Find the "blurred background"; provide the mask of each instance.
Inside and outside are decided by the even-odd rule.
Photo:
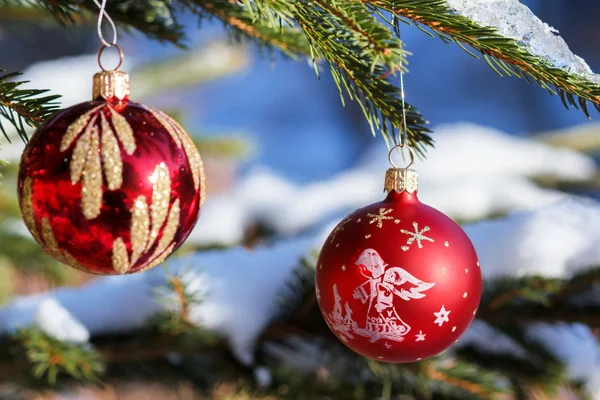
[[[176,117],[197,142],[206,166],[209,198],[198,227],[182,252],[239,244],[251,247],[270,240],[315,231],[346,212],[355,204],[338,205],[305,223],[294,220],[288,224],[261,218],[248,222],[247,215],[235,216],[237,203],[230,200],[245,189],[261,191],[268,187],[308,188],[370,163],[379,166],[377,186],[382,183],[386,149],[381,137],[373,137],[359,107],[351,102],[342,108],[337,89],[324,66],[318,80],[309,62],[291,60],[276,54],[261,53],[253,44],[231,43],[220,23],[204,23],[199,27],[193,14],[182,17],[188,32],[187,50],[145,39],[141,34],[121,32],[120,43],[127,57],[123,69],[132,75],[132,99],[157,107]],[[427,36],[414,27],[402,25],[402,38],[412,55],[405,81],[407,99],[436,127],[443,126],[435,139],[444,144],[444,131],[456,135],[456,130],[481,131],[484,139],[488,128],[494,128],[491,140],[508,135],[537,143],[550,143],[585,154],[586,159],[596,160],[600,146],[600,125],[587,121],[582,111],[564,109],[560,99],[523,80],[500,77],[481,60],[474,59],[457,47]],[[88,100],[91,92],[91,76],[97,70],[96,53],[99,46],[94,26],[60,27],[52,21],[0,13],[0,66],[10,71],[24,71],[31,87],[51,89],[52,93],[63,95],[62,107]],[[0,261],[0,301],[6,304],[15,296],[40,293],[57,286],[83,284],[91,277],[55,264],[22,235],[14,224],[18,211],[15,200],[15,170],[24,144],[15,135],[11,144],[0,137],[0,158],[9,163],[0,170],[4,176],[0,192],[0,217],[3,228]],[[593,0],[571,2],[547,0],[523,0],[539,18],[558,29],[572,51],[585,59],[595,72],[600,70],[600,24],[600,3]],[[34,399],[161,399],[192,398],[193,388],[183,385],[175,392],[160,386],[137,385],[126,382],[114,387],[68,391],[61,394],[29,394]],[[595,172],[563,171],[552,176],[552,167],[533,177],[537,186],[598,198],[600,182]],[[441,208],[460,221],[474,221],[504,214],[508,211],[533,208],[546,201],[488,207],[481,212],[460,209],[451,202],[438,201]],[[425,173],[438,167],[452,169],[453,154],[461,158],[462,146],[441,148],[445,157],[435,157],[435,149],[429,150],[431,164],[421,163]],[[230,226],[211,225],[216,212],[226,213],[231,219]],[[514,162],[509,150],[495,165],[498,170]],[[477,151],[464,153],[472,158],[463,164],[477,169]],[[277,197],[276,192],[262,197]],[[432,192],[431,199],[441,198]],[[269,186],[275,180],[279,186]]]

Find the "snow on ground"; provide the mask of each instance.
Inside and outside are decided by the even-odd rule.
[[[47,298],[41,301],[34,312],[34,321],[37,326],[51,336],[59,340],[77,343],[83,343],[89,341],[89,332],[81,323],[71,316],[71,314],[53,298]]]
[[[192,321],[226,337],[238,359],[246,364],[252,364],[255,340],[277,311],[277,301],[299,258],[310,254],[310,250],[319,248],[325,235],[321,233],[315,236],[277,242],[272,247],[260,247],[253,250],[238,248],[208,251],[170,260],[166,265],[142,274],[100,278],[83,287],[75,288],[62,288],[40,295],[15,298],[12,302],[0,310],[0,329],[6,331],[36,323],[56,337],[72,337],[71,332],[60,333],[61,329],[69,330],[71,325],[54,318],[39,323],[40,308],[48,307],[53,311],[61,307],[92,335],[130,330],[143,325],[150,315],[174,305],[156,301],[156,289],[164,285],[166,276],[180,274],[190,290],[203,293],[202,301],[192,306],[190,312]],[[566,277],[588,266],[600,264],[600,250],[595,246],[600,240],[600,205],[591,201],[566,199],[533,211],[515,213],[502,219],[464,226],[479,254],[485,278],[532,273]],[[591,391],[600,390],[600,365],[590,354],[600,349],[588,328],[577,325],[555,327],[543,324],[533,324],[529,333],[540,340],[566,362],[568,371],[572,376],[586,378]],[[518,356],[519,346],[491,331],[485,324],[478,322],[464,336],[459,345],[471,343],[497,350],[510,349]]]
[[[456,219],[471,220],[515,210],[530,210],[566,196],[559,192],[540,188],[529,178],[541,176],[574,181],[592,178],[596,170],[595,162],[589,157],[575,151],[554,147],[531,140],[513,137],[493,129],[470,124],[441,125],[434,135],[437,147],[429,151],[427,160],[415,162],[414,169],[419,172],[420,199]],[[268,224],[280,234],[291,235],[317,227],[323,220],[342,215],[362,206],[381,200],[385,170],[389,167],[387,163],[387,151],[382,142],[378,142],[356,167],[338,174],[328,180],[300,186],[292,183],[264,167],[256,167],[227,195],[207,199],[201,219],[188,240],[198,244],[235,244],[241,240],[245,226],[258,220]]]
[[[533,54],[538,56],[552,66],[600,84],[600,75],[594,73],[582,58],[572,53],[564,39],[558,35],[558,31],[542,21],[526,6],[522,4],[517,0],[448,0],[448,4],[458,13],[484,26],[493,27],[502,35],[516,40],[519,45],[523,46]]]
[[[501,219],[486,221],[465,226],[465,230],[472,240],[478,252],[484,276],[488,278],[503,276],[521,276],[527,274],[539,274],[551,277],[566,277],[594,265],[600,265],[600,208],[595,201],[581,198],[567,198],[532,212],[516,213]]]

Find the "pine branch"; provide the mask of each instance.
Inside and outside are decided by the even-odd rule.
[[[19,87],[27,81],[12,81],[12,79],[22,74],[16,72],[0,75],[0,117],[3,117],[16,128],[18,135],[25,141],[27,138],[26,125],[33,127],[37,127],[41,125],[45,119],[59,109],[59,105],[56,101],[60,96],[56,95],[44,96],[49,91],[45,90],[22,89]],[[3,120],[0,119],[0,130],[10,142],[8,133],[3,125]],[[1,73],[6,71],[0,70]]]
[[[255,5],[248,2],[233,2],[226,0],[183,0],[186,7],[201,18],[216,17],[228,26],[234,39],[239,40],[243,38],[257,41],[260,45],[270,49],[277,48],[285,54],[295,58],[309,53],[308,41],[299,29],[288,26],[279,25],[279,19],[274,19],[272,14],[266,12]]]
[[[45,376],[49,385],[55,385],[59,374],[65,374],[80,380],[97,383],[104,370],[103,365],[97,352],[85,345],[73,344],[61,341],[49,336],[39,329],[34,328],[19,329],[11,339],[12,354],[17,360],[26,359],[32,366],[32,374],[37,380]]]
[[[501,76],[508,76],[521,77],[527,80],[531,79],[552,94],[558,93],[566,109],[570,106],[580,109],[590,118],[586,102],[590,101],[600,112],[600,85],[578,76],[573,75],[562,69],[553,66],[547,61],[531,53],[513,39],[507,38],[499,34],[494,28],[482,26],[463,16],[456,14],[444,0],[361,0],[375,9],[390,12],[414,22],[420,28],[431,35],[425,28],[431,30],[446,42],[453,41],[469,54],[475,56],[474,52],[467,50],[465,44],[481,54],[488,65]]]
[[[328,1],[298,2],[295,17],[309,39],[314,54],[322,57],[328,62],[334,79],[339,88],[343,101],[345,93],[350,99],[358,102],[374,133],[378,129],[389,142],[395,135],[395,130],[403,126],[402,103],[399,90],[388,81],[388,76],[404,68],[406,52],[401,49],[400,41],[389,32],[385,33],[381,30],[375,28],[376,21],[358,1],[351,0],[343,3],[350,9],[339,8]],[[421,152],[426,145],[432,145],[432,139],[426,134],[430,131],[424,126],[426,123],[416,109],[406,103],[408,144]]]

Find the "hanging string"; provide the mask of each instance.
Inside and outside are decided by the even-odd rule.
[[[402,70],[400,72],[400,89],[402,109],[402,119],[403,117],[402,130],[403,130],[402,135],[400,139],[400,143],[405,146],[408,138],[406,113],[405,100],[404,81],[403,76],[404,74]],[[398,131],[399,135],[400,135],[400,130]]]
[[[407,125],[406,108],[405,101],[404,78],[403,80],[404,74],[402,67],[400,70],[400,91],[402,111],[402,125],[401,129],[398,129],[398,137],[394,139],[396,145],[400,145],[402,147],[406,146],[408,140]],[[393,17],[393,25],[394,31],[399,40],[401,40],[400,26],[399,24],[400,22],[396,14],[394,9],[392,9]]]
[[[97,0],[93,0],[98,7],[100,11],[98,17],[97,26],[97,30],[98,36],[101,41],[105,47],[111,47],[116,45],[117,39],[117,31],[115,23],[105,10],[107,0],[102,0],[102,4]],[[108,21],[110,25],[113,32],[113,40],[109,43],[104,37],[102,31],[102,24],[104,17]]]
[[[406,109],[405,102],[404,78],[404,73],[402,69],[400,69],[400,91],[402,110],[402,133],[400,129],[398,131],[398,137],[396,140],[396,144],[406,145],[408,133],[407,135]],[[401,35],[399,22],[400,22],[394,10],[392,10],[393,14],[393,23],[394,31],[399,40],[401,40]]]

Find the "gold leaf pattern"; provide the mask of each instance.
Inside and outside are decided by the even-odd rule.
[[[42,242],[37,229],[33,208],[32,178],[27,177],[24,181],[21,198],[21,209],[23,218],[26,225],[31,234],[37,242],[41,244]]]
[[[57,243],[51,226],[48,218],[42,218],[42,234],[44,241],[43,241],[49,254],[54,258],[60,262],[64,263],[74,268],[86,273],[92,273],[80,264],[69,252],[60,250]]]
[[[147,249],[149,249],[154,243],[169,211],[171,184],[169,170],[165,163],[161,161],[156,167],[150,178],[153,184],[152,202],[150,208],[152,224],[150,235],[150,239],[148,242]]]
[[[136,149],[136,145],[135,140],[132,129],[126,119],[115,110],[107,103],[107,105],[111,112],[111,121],[114,127],[115,132],[128,155],[132,155]]]
[[[175,246],[175,243],[173,243],[161,254],[158,257],[151,261],[145,264],[143,267],[136,271],[137,272],[143,272],[153,268],[158,265],[165,261],[167,257],[171,254]]]
[[[142,256],[144,251],[149,251],[156,241],[162,227],[162,234],[152,254],[141,266],[136,272],[145,271],[163,262],[171,253],[176,245],[174,241],[179,226],[181,210],[180,205],[180,200],[176,199],[170,208],[171,185],[170,172],[165,163],[159,163],[150,177],[153,186],[152,200],[149,207],[145,196],[138,196],[131,210],[132,216],[130,231],[132,250],[132,257],[129,261],[127,250],[122,238],[117,238],[113,243],[113,268],[120,273],[127,273]]]
[[[83,213],[86,219],[94,219],[99,215],[101,210],[103,193],[102,188],[102,174],[99,150],[99,134],[98,129],[95,125],[91,130],[91,137],[90,150],[84,167],[82,183],[82,207]]]
[[[201,202],[204,202],[206,189],[205,182],[205,178],[202,159],[195,145],[192,140],[179,123],[162,112],[162,111],[148,107],[149,110],[152,114],[164,127],[173,139],[179,148],[183,147],[189,162],[194,183],[194,188],[197,189],[201,185]]]
[[[57,260],[61,262],[65,263],[66,261],[61,252],[59,248],[54,235],[48,218],[42,218],[42,227],[41,231],[42,237],[46,246],[46,249],[51,256]]]
[[[113,243],[113,250],[112,259],[113,269],[120,274],[124,274],[130,269],[127,250],[122,238],[117,238]]]
[[[135,264],[144,251],[149,238],[150,228],[150,219],[146,196],[139,196],[135,201],[134,205],[131,211],[132,213],[132,220],[130,232],[133,252],[132,254],[131,265]]]
[[[94,126],[91,123],[85,130],[82,136],[78,139],[76,144],[71,158],[70,167],[71,180],[72,184],[76,184],[80,180],[86,161],[88,154],[90,150],[91,132]]]
[[[105,105],[103,104],[93,108],[84,114],[79,117],[70,125],[68,127],[62,139],[60,147],[60,151],[63,152],[67,150],[76,138],[88,124],[93,114],[99,109]]]
[[[167,248],[173,241],[176,233],[179,226],[180,212],[180,206],[179,199],[176,199],[171,208],[169,213],[165,227],[164,227],[162,236],[154,253],[154,256],[159,254]]]
[[[189,161],[193,179],[194,183],[194,188],[197,190],[201,184],[202,186],[202,201],[206,197],[204,196],[206,187],[205,186],[205,180],[203,167],[203,163],[200,155],[195,145],[192,140],[185,132],[181,131],[181,138],[184,144],[184,148]]]
[[[81,205],[85,219],[94,219],[100,214],[103,197],[103,172],[106,177],[108,191],[122,188],[123,178],[123,165],[119,144],[120,140],[127,154],[131,155],[136,149],[135,138],[131,127],[125,118],[121,115],[108,103],[103,103],[87,112],[75,120],[67,129],[61,143],[61,151],[66,151],[74,141],[77,141],[70,160],[70,170],[72,183],[75,184],[82,180],[82,196]],[[105,115],[107,109],[110,114],[111,125]]]
[[[176,144],[178,148],[182,149],[182,144],[177,131],[176,133],[175,127],[170,122],[171,118],[159,110],[148,107],[148,109],[153,116],[160,122],[167,131]]]
[[[115,190],[121,188],[123,180],[123,166],[119,146],[116,138],[108,122],[103,114],[101,114],[102,147],[101,153],[104,170],[109,190]]]
[[[76,269],[89,274],[96,274],[88,270],[81,265],[71,254],[66,251],[62,251],[65,259],[66,264]]]

